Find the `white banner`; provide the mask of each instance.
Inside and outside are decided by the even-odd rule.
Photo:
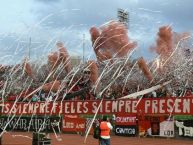
[[[188,127],[184,125],[184,122],[175,121],[176,126],[178,127],[180,137],[181,136],[186,136],[193,137],[193,127]],[[182,131],[183,129],[184,131],[185,132]]]
[[[160,136],[167,137],[174,137],[174,121],[170,120],[172,121],[166,121],[160,122]]]

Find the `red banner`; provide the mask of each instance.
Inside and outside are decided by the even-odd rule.
[[[147,114],[187,114],[192,115],[193,113],[193,97],[183,97],[179,98],[171,98],[143,99],[140,101],[135,99],[117,100],[104,100],[100,108],[98,113],[101,114],[125,114],[125,113],[142,115]],[[15,114],[19,115],[24,114],[22,115],[33,114],[41,115],[46,114],[52,115],[61,114],[69,115],[84,114],[95,114],[96,111],[100,102],[101,101],[65,101],[63,102],[53,102],[47,103],[43,102],[31,103],[13,103],[7,102],[3,104],[0,104],[1,107],[2,105],[2,114]]]
[[[42,115],[46,114],[51,115],[57,115],[62,113],[62,103],[60,102],[51,102],[47,103],[43,102],[29,103],[19,103],[5,102],[4,104],[0,104],[1,107],[2,105],[1,113],[4,114],[8,114],[25,115],[31,115],[33,114]]]
[[[84,119],[78,118],[74,118],[64,117],[63,121],[63,125],[62,129],[63,131],[72,132],[83,132],[85,129],[85,124],[86,120]]]

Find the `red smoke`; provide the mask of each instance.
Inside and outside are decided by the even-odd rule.
[[[95,85],[95,84],[97,80],[99,75],[98,68],[98,67],[95,61],[91,60],[90,59],[87,63],[88,67],[89,71],[90,69],[91,75],[90,79],[92,84]]]
[[[148,67],[144,59],[143,58],[142,56],[141,58],[139,58],[138,62],[137,62],[139,67],[143,72],[146,78],[150,81],[153,79],[151,72],[150,72]]]
[[[57,52],[53,52],[49,54],[48,57],[48,61],[52,68],[53,69],[55,69],[58,65],[58,61],[59,57],[58,59],[58,53]]]
[[[31,64],[29,64],[27,59],[25,59],[23,64],[23,68],[27,75],[31,77],[33,77],[33,71],[30,65]]]
[[[51,92],[49,91],[57,92],[60,88],[60,84],[61,86],[60,81],[56,80],[51,82],[44,84],[46,85],[43,85],[42,89],[46,92]]]
[[[62,42],[58,42],[57,45],[59,52],[59,62],[64,64],[65,65],[65,69],[68,74],[72,68],[71,63],[70,57],[68,53],[66,48],[64,46]]]
[[[108,60],[112,58],[112,54],[106,49],[105,49],[101,51],[95,50],[95,53],[98,61],[102,62],[103,61]]]
[[[161,57],[161,58],[169,56],[173,50],[172,43],[172,28],[169,26],[163,26],[159,28],[159,31],[157,35],[158,35],[157,42],[156,51]]]
[[[97,29],[96,27],[92,27],[90,30],[91,37],[94,50],[96,54],[98,61],[103,61],[109,59],[110,59],[113,57],[123,57],[127,55],[129,51],[135,47],[137,46],[136,42],[131,42],[127,34],[127,30],[125,25],[123,23],[116,21],[112,21],[108,23],[104,25],[103,25]]]
[[[98,42],[96,41],[98,37],[99,39],[100,34],[98,29],[96,27],[92,27],[90,30],[91,38],[92,44],[94,45],[96,44],[93,44]]]
[[[52,52],[52,53],[48,55],[48,61],[52,68],[52,70],[55,70],[60,64],[64,65],[64,69],[65,69],[67,73],[69,73],[71,69],[71,64],[70,57],[68,53],[66,48],[64,47],[63,43],[59,42],[55,45],[57,45],[58,51],[59,52]]]
[[[158,37],[156,42],[156,46],[152,46],[150,47],[150,51],[154,51],[154,50],[160,55],[162,59],[165,58],[167,58],[173,51],[175,47],[181,39],[185,38],[186,37],[190,36],[190,33],[187,32],[181,33],[172,32],[172,28],[169,26],[163,26],[159,28]]]

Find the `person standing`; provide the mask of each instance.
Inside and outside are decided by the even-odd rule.
[[[103,145],[110,145],[110,130],[114,129],[113,128],[111,124],[108,120],[107,116],[103,116],[103,119],[101,123],[100,124],[100,131],[101,129],[100,138],[100,144]]]

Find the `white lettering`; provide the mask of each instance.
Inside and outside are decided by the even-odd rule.
[[[165,111],[163,107],[165,106],[162,104],[165,104],[165,100],[160,100],[159,103],[159,113],[165,113]]]
[[[82,102],[77,102],[77,113],[82,113],[81,110]]]
[[[116,133],[120,134],[124,134],[135,135],[135,129],[133,128],[116,128]]]
[[[27,111],[26,113],[28,105],[29,104],[24,104],[23,107],[23,114],[27,114]]]
[[[92,109],[93,107],[92,112],[92,113],[96,113],[97,109],[97,102],[93,102],[92,105]]]
[[[131,101],[129,100],[130,101],[126,101],[125,110],[125,112],[130,113],[131,113]]]
[[[70,103],[71,102],[65,102],[65,113],[70,113],[69,109]]]
[[[124,102],[125,101],[121,100],[119,102],[119,108],[118,112],[122,112],[122,107],[124,106]]]
[[[136,109],[137,105],[137,101],[133,101],[132,104],[132,113],[137,113],[137,107]]]
[[[106,113],[110,113],[110,111],[109,104],[112,102],[110,101],[106,101],[105,110]]]
[[[118,101],[113,101],[112,104],[112,113],[115,112],[117,112]]]
[[[183,102],[183,113],[190,113],[190,99],[184,99]]]
[[[175,102],[175,113],[181,113],[181,111],[179,107],[180,107],[180,105],[181,99],[176,99]]]
[[[40,113],[44,114],[42,113],[44,113],[44,109],[46,104],[44,103],[40,103]]]
[[[153,100],[152,103],[152,113],[158,113],[158,105],[157,107],[158,103],[158,100]]]
[[[145,113],[148,113],[148,110],[150,106],[150,100],[146,100],[145,103]]]
[[[174,102],[173,101],[172,99],[168,99],[167,102],[167,112],[172,113],[173,109],[172,104],[170,104]]]
[[[83,107],[83,113],[87,113],[88,111],[88,107],[87,106],[88,102],[84,102]]]

